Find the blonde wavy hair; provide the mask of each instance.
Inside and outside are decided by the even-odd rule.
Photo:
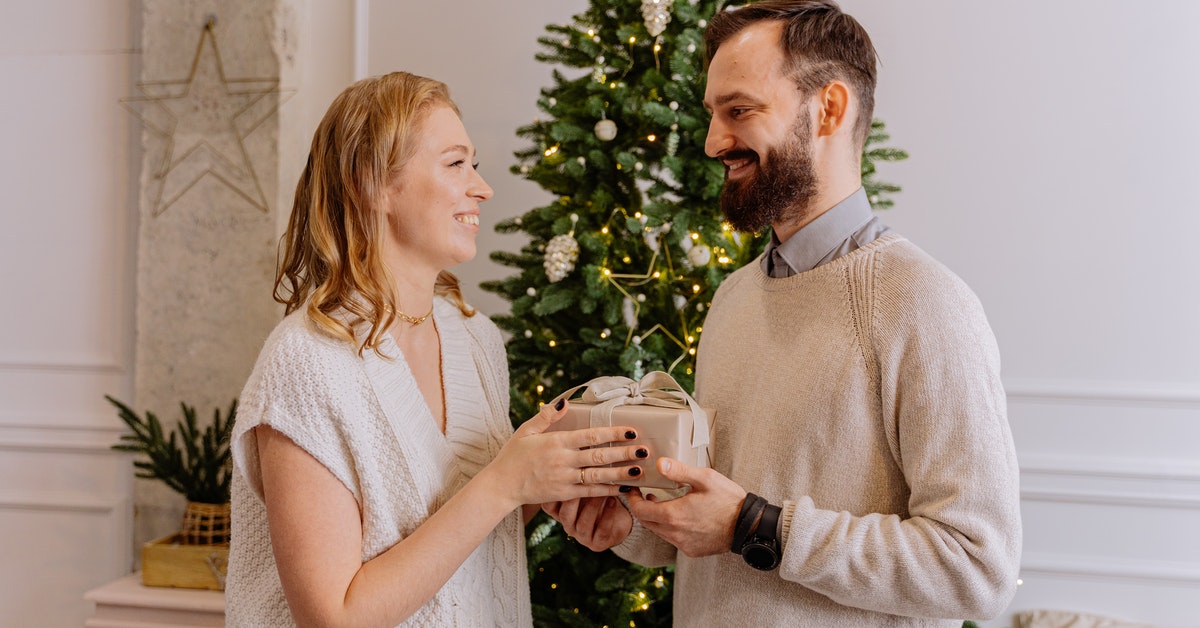
[[[442,82],[404,72],[363,79],[351,85],[334,100],[315,132],[307,163],[297,185],[293,207],[286,232],[282,237],[273,295],[276,301],[285,305],[287,315],[305,306],[307,315],[325,334],[355,343],[354,325],[369,323],[369,330],[358,349],[360,356],[367,347],[379,353],[384,331],[392,324],[397,307],[393,279],[382,257],[386,226],[378,207],[387,188],[415,152],[415,138],[431,108],[445,106],[462,116]],[[476,313],[464,302],[458,279],[448,271],[441,271],[435,282],[435,294],[449,298],[468,317]],[[334,316],[344,309],[350,316]]]

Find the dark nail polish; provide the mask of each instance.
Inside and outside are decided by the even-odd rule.
[[[648,450],[645,448],[638,448],[635,453],[636,457],[643,459],[648,457]]]
[[[632,430],[629,430],[625,432],[625,438],[630,440],[638,438],[636,432]]]
[[[642,470],[638,467],[632,467],[628,469],[628,474],[633,477],[641,476]]]
[[[624,493],[628,493],[632,491],[634,487],[632,486],[625,485],[621,485],[619,488],[619,492]]]
[[[565,399],[560,399],[559,401],[555,403],[555,407],[554,405],[556,411],[561,411],[565,405],[566,401]]]

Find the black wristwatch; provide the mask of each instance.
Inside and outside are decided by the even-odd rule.
[[[777,535],[778,520],[781,513],[781,508],[777,506],[766,504],[762,512],[761,518],[754,531],[750,533],[740,552],[746,563],[754,568],[765,571],[769,571],[777,568],[780,562],[780,545]]]

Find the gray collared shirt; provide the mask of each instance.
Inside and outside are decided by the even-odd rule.
[[[891,232],[890,228],[873,215],[865,190],[860,187],[856,192],[827,211],[782,243],[772,231],[770,242],[760,260],[762,271],[772,278],[783,278],[807,271],[837,259]]]

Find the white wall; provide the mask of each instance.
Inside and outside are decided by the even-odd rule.
[[[40,2],[5,2],[0,28],[0,83],[4,92],[0,132],[0,283],[0,474],[0,626],[79,626],[91,606],[81,598],[85,590],[130,571],[132,469],[126,458],[108,451],[120,424],[103,399],[105,393],[128,399],[132,388],[133,292],[137,175],[129,165],[139,158],[136,120],[117,103],[130,94],[137,16],[130,0],[55,0]]]
[[[1086,610],[1166,626],[1195,625],[1200,602],[1200,369],[1200,268],[1186,239],[1200,230],[1200,216],[1191,189],[1200,160],[1195,153],[1200,131],[1193,122],[1200,93],[1195,62],[1200,58],[1200,4],[1186,0],[1134,3],[1086,0],[1018,0],[1002,3],[914,0],[902,3],[844,0],[843,6],[867,26],[883,59],[877,110],[913,158],[886,171],[906,188],[885,219],[965,278],[982,299],[1000,343],[1012,425],[1022,468],[1025,545],[1022,586],[1012,609],[1048,607]]]
[[[883,177],[905,187],[884,219],[964,277],[982,298],[1001,346],[1012,423],[1021,462],[1026,539],[1021,589],[1008,614],[990,625],[1008,625],[1011,611],[1048,607],[1082,610],[1167,626],[1195,625],[1200,587],[1200,369],[1200,272],[1186,239],[1200,231],[1200,215],[1188,183],[1196,178],[1200,129],[1193,120],[1200,92],[1195,65],[1200,56],[1200,2],[1160,0],[1136,4],[1111,0],[1016,0],[1004,3],[952,0],[842,0],[870,31],[883,58],[877,112],[912,159],[884,167]],[[538,89],[549,85],[549,67],[532,60],[545,23],[564,23],[587,6],[586,0],[525,0],[503,4],[476,0],[447,10],[437,3],[372,3],[367,57],[370,74],[403,68],[447,81],[458,101],[496,197],[485,205],[479,259],[458,269],[471,299],[487,313],[502,311],[504,302],[475,288],[479,281],[510,274],[485,259],[489,249],[517,250],[520,238],[489,233],[496,221],[546,203],[545,191],[506,173],[521,143],[512,132],[535,116]]]

